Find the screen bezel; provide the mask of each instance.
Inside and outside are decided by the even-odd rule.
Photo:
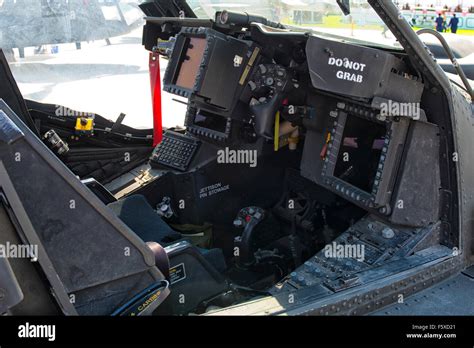
[[[394,122],[376,120],[376,118],[365,117],[340,111],[334,123],[334,127],[329,131],[330,135],[330,139],[328,143],[328,149],[324,161],[322,175],[324,184],[336,192],[355,202],[370,208],[377,208],[388,204],[387,195],[380,189],[388,186],[386,181],[389,180],[385,166],[391,143],[392,123]],[[367,192],[335,176],[334,175],[336,165],[343,140],[344,131],[348,117],[357,117],[371,121],[379,124],[383,124],[387,129],[386,138],[382,148],[382,153],[376,173],[376,179],[374,182],[371,192]]]
[[[367,193],[373,193],[374,182],[378,179],[378,173],[377,168],[380,164],[383,154],[383,141],[381,146],[379,140],[385,141],[389,128],[387,124],[382,122],[375,122],[366,118],[348,115],[345,121],[345,126],[341,135],[341,142],[334,167],[332,175],[337,178]],[[358,178],[363,178],[363,182],[353,177],[343,177],[351,168],[354,173],[364,174]],[[371,163],[363,163],[357,160],[359,155],[366,155],[374,158],[371,159],[367,158]],[[366,144],[371,153],[364,153],[363,147],[364,142],[372,140],[372,142]],[[365,173],[364,168],[368,170]]]
[[[172,54],[169,60],[163,79],[163,90],[167,92],[187,98],[191,97],[191,95],[197,91],[200,79],[203,77],[203,62],[209,57],[207,57],[209,49],[209,41],[205,32],[197,32],[193,33],[183,32],[181,34],[177,35]],[[180,86],[176,84],[180,75],[182,64],[186,56],[190,42],[192,38],[205,40],[206,44],[194,81],[192,88],[188,88],[187,86]]]
[[[202,136],[212,140],[219,141],[225,141],[230,138],[230,135],[232,131],[232,119],[228,117],[224,117],[204,109],[189,106],[187,111],[185,121],[186,130],[193,134],[198,136]],[[195,124],[195,120],[197,116],[201,112],[209,113],[208,117],[219,117],[224,119],[226,123],[225,129],[223,132],[215,130],[210,128],[206,128]]]

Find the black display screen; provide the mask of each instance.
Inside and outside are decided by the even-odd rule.
[[[377,171],[380,160],[384,143],[387,133],[387,129],[385,125],[374,122],[352,115],[348,115],[347,117],[334,171],[334,176],[370,194],[376,177]]]
[[[194,119],[194,125],[200,127],[211,130],[221,133],[226,133],[227,119],[224,117],[207,112],[203,110],[198,110]]]

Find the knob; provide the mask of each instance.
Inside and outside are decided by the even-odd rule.
[[[304,267],[306,271],[311,271],[314,267],[314,266],[311,262],[307,261],[304,263]]]
[[[387,227],[382,230],[382,236],[387,239],[392,239],[395,235],[394,231],[391,228]]]
[[[303,275],[299,275],[297,279],[298,283],[302,285],[306,285],[306,280],[304,276]]]

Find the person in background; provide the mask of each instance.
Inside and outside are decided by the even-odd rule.
[[[453,14],[453,17],[451,18],[448,26],[451,28],[451,33],[456,34],[457,32],[459,22],[459,18],[456,17],[456,14]]]
[[[444,26],[444,19],[440,13],[436,20],[435,19],[436,26],[436,30],[439,32],[443,32]]]

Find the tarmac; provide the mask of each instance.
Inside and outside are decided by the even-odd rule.
[[[142,29],[140,28],[126,35],[109,39],[112,45],[107,45],[105,40],[86,43],[82,43],[82,49],[76,50],[75,44],[60,44],[58,53],[51,53],[52,46],[44,46],[45,52],[35,54],[35,48],[25,48],[25,59],[18,58],[18,51],[10,66],[14,76],[25,99],[30,99],[41,102],[66,106],[75,110],[94,113],[115,121],[121,112],[126,114],[124,124],[138,128],[151,128],[153,124],[150,82],[148,66],[149,54],[141,44]],[[186,108],[184,104],[174,101],[183,99],[164,92],[162,96],[163,112],[163,126],[168,127],[183,125]],[[161,59],[162,77],[167,64],[167,60]]]

